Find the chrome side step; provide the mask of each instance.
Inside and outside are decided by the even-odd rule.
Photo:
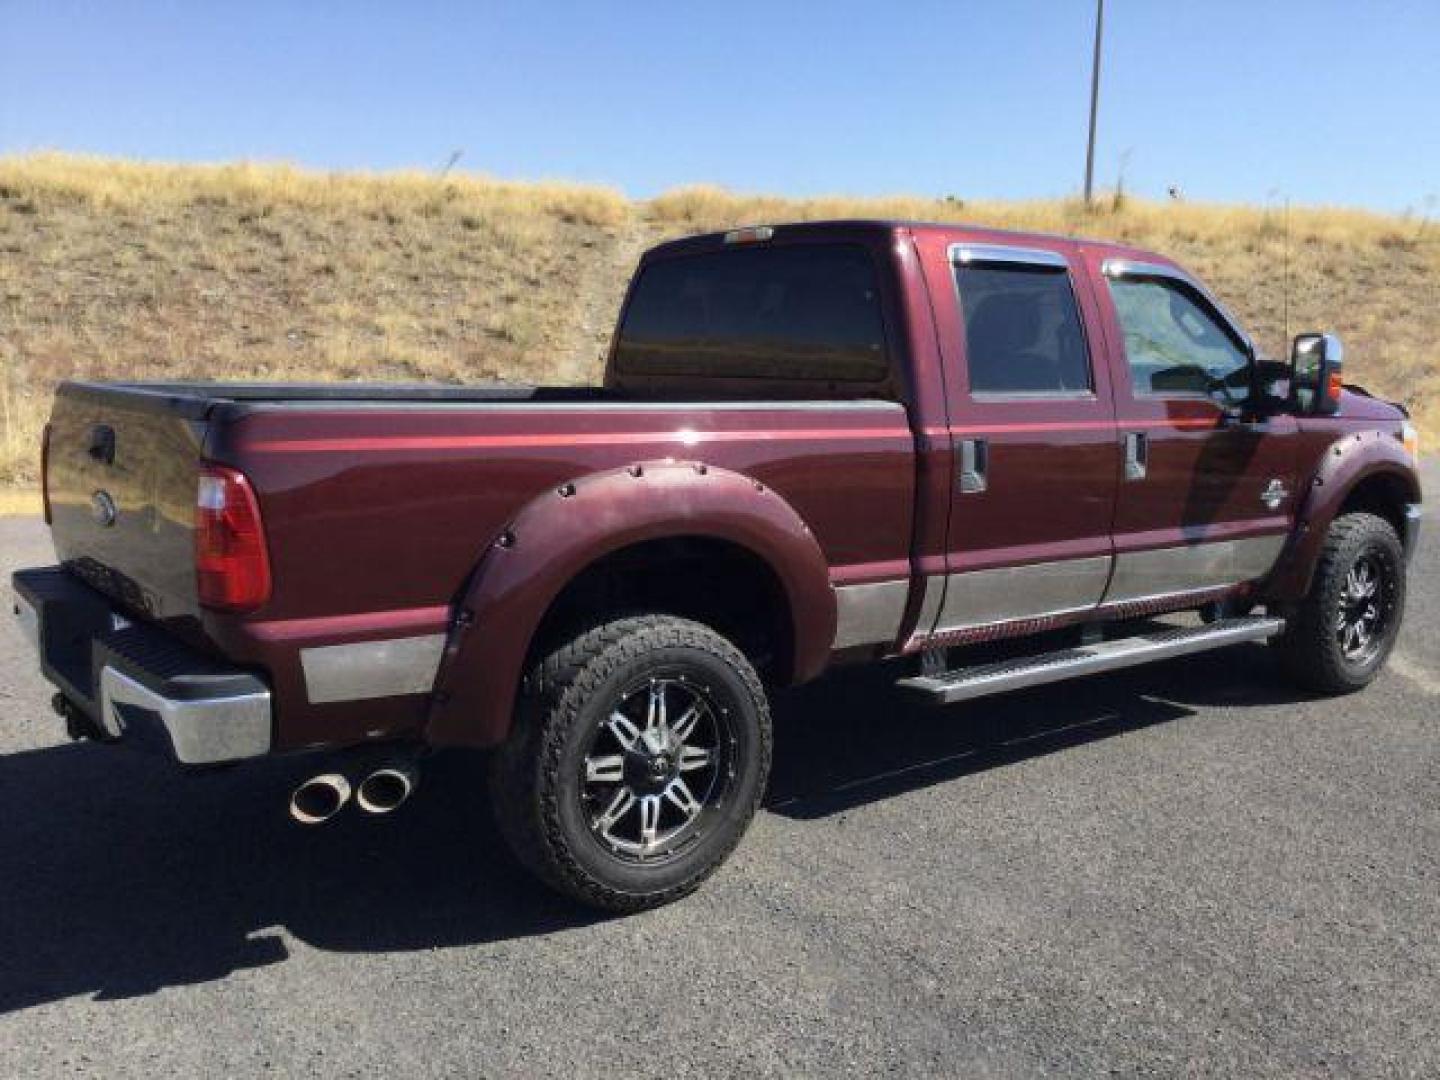
[[[933,704],[948,704],[1012,690],[1046,684],[1080,676],[1110,671],[1241,643],[1265,640],[1284,630],[1284,619],[1262,616],[1249,616],[1221,620],[1204,626],[1172,629],[1156,634],[1112,640],[1035,656],[956,669],[933,675],[922,675],[899,680],[896,686]]]

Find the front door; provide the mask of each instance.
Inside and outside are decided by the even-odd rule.
[[[1123,466],[1115,519],[1116,567],[1104,601],[1109,604],[1163,607],[1177,598],[1224,594],[1238,584],[1261,578],[1273,567],[1293,523],[1297,503],[1295,455],[1297,424],[1292,415],[1272,415],[1252,401],[1254,348],[1227,312],[1194,281],[1173,266],[1091,256],[1099,276],[1116,368],[1116,411]]]
[[[1060,241],[1041,247],[1016,247],[979,243],[950,245],[946,259],[926,260],[928,267],[948,266],[948,281],[931,283],[950,391],[951,435],[955,463],[944,582],[931,582],[933,641],[941,643],[1043,628],[1052,620],[1078,618],[1099,604],[1110,574],[1112,557],[1110,530],[1118,475],[1117,443],[1108,373],[1085,329],[1097,318],[1090,290],[1076,285],[1073,244]]]

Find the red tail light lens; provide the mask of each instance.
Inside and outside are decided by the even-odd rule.
[[[52,516],[50,500],[48,476],[51,436],[52,427],[48,422],[42,429],[40,469],[40,479],[44,520],[47,525],[52,524]]]
[[[208,607],[234,611],[252,609],[264,603],[271,593],[271,573],[258,503],[249,481],[238,471],[218,465],[203,465],[198,481],[195,538],[195,563],[199,603]]]

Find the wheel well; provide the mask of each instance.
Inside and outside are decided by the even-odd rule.
[[[1390,523],[1403,543],[1406,536],[1405,507],[1411,499],[1409,488],[1403,479],[1393,474],[1379,474],[1364,479],[1348,493],[1336,516],[1352,512],[1367,512],[1377,515]]]
[[[747,656],[767,681],[783,684],[789,680],[792,661],[793,627],[785,590],[771,568],[751,551],[727,541],[701,537],[677,537],[644,542],[616,551],[589,565],[562,590],[547,610],[533,638],[527,668],[547,649],[611,617],[639,612],[672,614],[704,623],[728,638]]]

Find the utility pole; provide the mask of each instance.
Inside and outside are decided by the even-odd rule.
[[[1104,6],[1104,0],[1097,0],[1091,87],[1089,122],[1084,188],[1084,200],[1087,206],[1091,203],[1093,194],[1094,153],[1097,120],[1102,46]]]

